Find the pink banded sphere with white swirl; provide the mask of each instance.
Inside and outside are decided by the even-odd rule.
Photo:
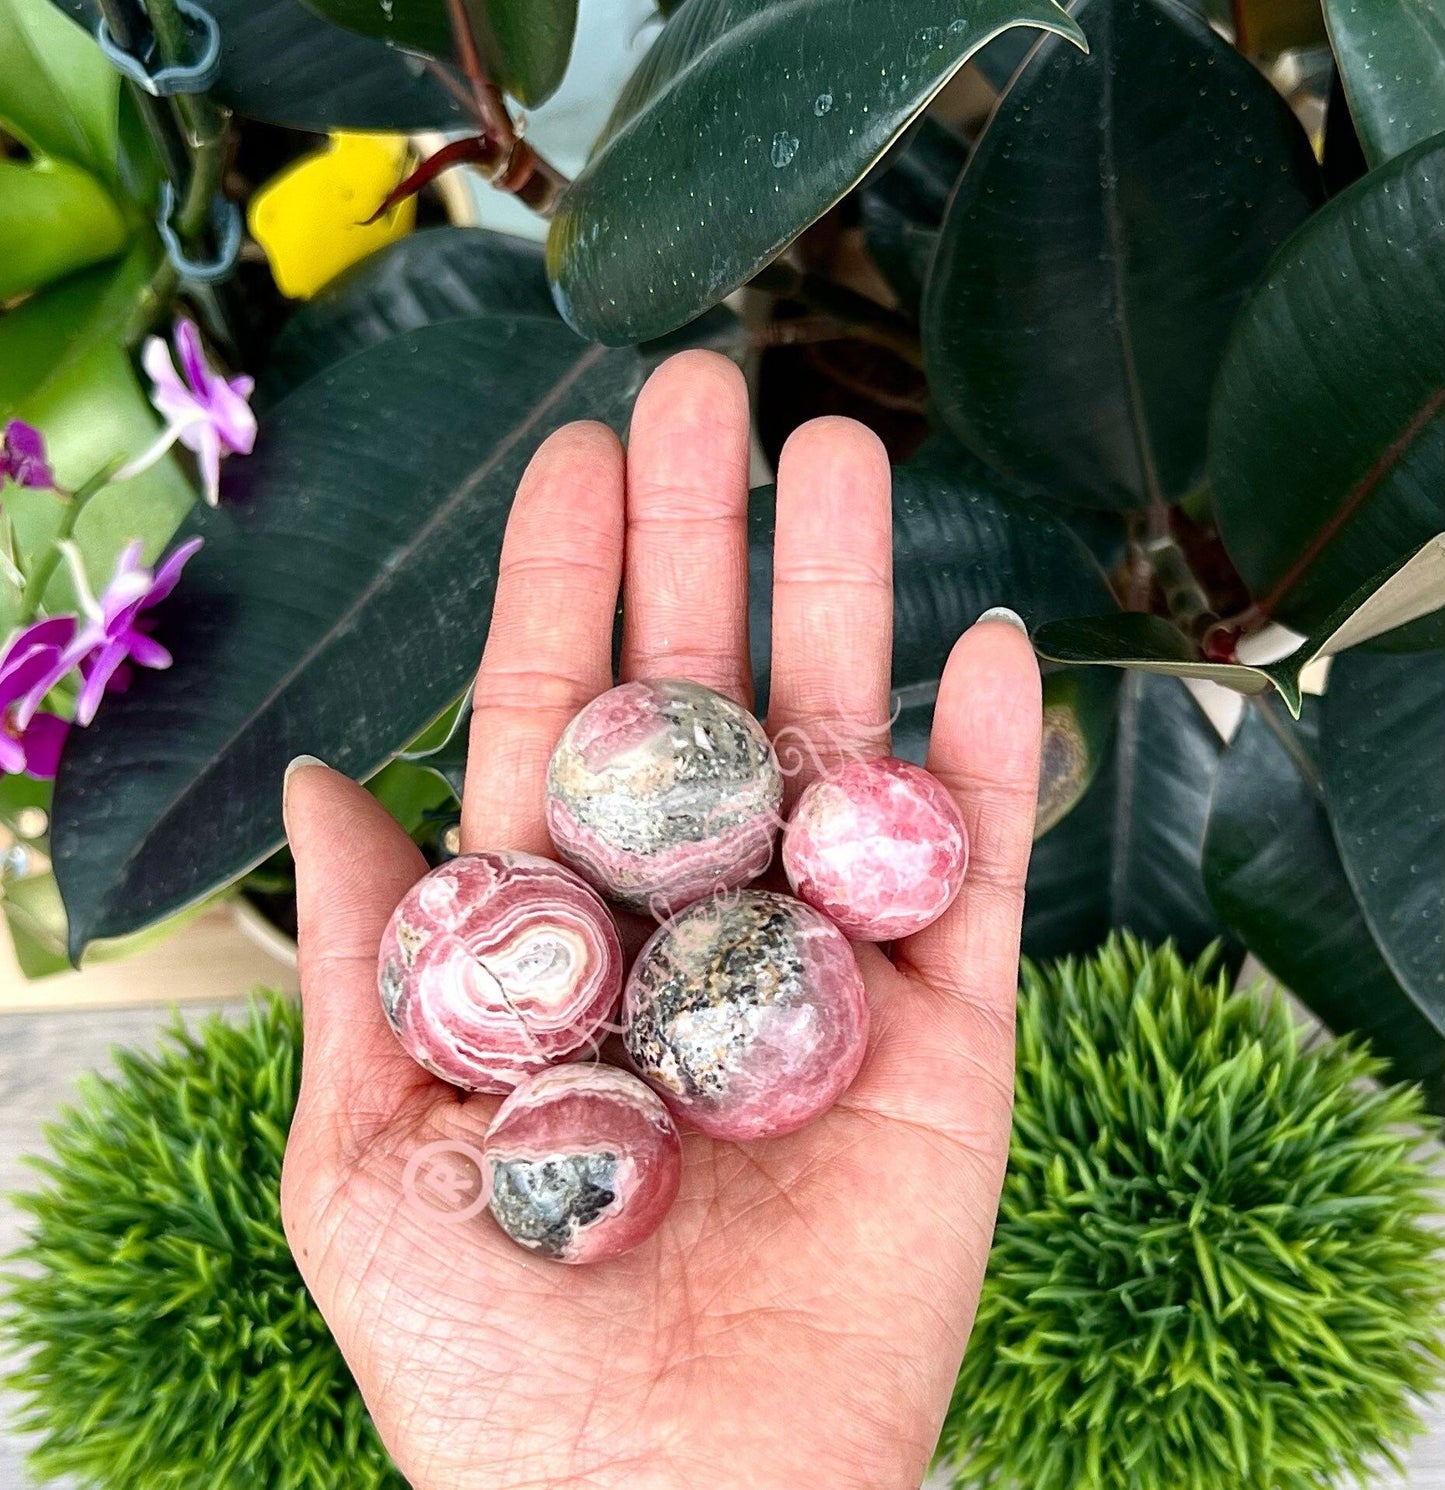
[[[532,1074],[598,1043],[619,999],[624,964],[616,928],[601,898],[565,866],[525,853],[487,852],[462,856],[430,872],[402,898],[383,937],[379,957],[379,984],[384,1011],[405,1049],[422,1066],[453,1085],[481,1092],[506,1093]]]

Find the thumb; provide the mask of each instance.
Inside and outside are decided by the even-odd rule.
[[[304,1043],[297,1126],[328,1135],[355,1154],[421,1092],[434,1092],[437,1083],[404,1052],[385,1018],[377,988],[377,955],[382,934],[398,901],[428,869],[424,857],[397,823],[367,790],[309,756],[292,761],[285,780],[283,813],[295,864]]]

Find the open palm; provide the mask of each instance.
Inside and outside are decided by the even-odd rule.
[[[480,1141],[498,1101],[448,1088],[411,1063],[386,1025],[375,989],[376,946],[395,903],[427,867],[408,838],[363,789],[315,763],[292,771],[285,812],[297,866],[305,1035],[304,1075],[283,1176],[283,1217],[300,1269],[349,1362],[389,1450],[415,1488],[737,1485],[915,1490],[925,1472],[975,1310],[1007,1152],[1018,939],[1036,790],[1040,700],[1033,653],[1016,627],[986,620],[957,642],[940,687],[928,766],[954,793],[969,828],[973,857],[963,893],[944,919],[891,951],[858,947],[873,1012],[868,1055],[857,1081],[825,1119],[787,1138],[735,1146],[685,1134],[682,1193],[662,1230],[630,1255],[588,1268],[561,1267],[515,1248],[484,1215],[462,1225],[428,1220],[402,1193],[407,1160],[437,1140]],[[689,351],[661,366],[638,398],[627,452],[604,426],[572,424],[545,441],[525,474],[507,530],[489,639],[478,677],[462,825],[463,847],[551,852],[542,811],[545,764],[565,722],[611,683],[611,635],[620,585],[624,607],[623,678],[685,676],[751,703],[747,629],[747,403],[741,376],[722,357]],[[825,418],[797,430],[783,452],[778,477],[769,730],[805,734],[823,754],[886,753],[892,608],[889,470],[879,443],[861,425]]]

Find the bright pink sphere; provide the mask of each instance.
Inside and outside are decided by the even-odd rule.
[[[679,1189],[682,1161],[679,1134],[665,1106],[640,1080],[624,1071],[592,1062],[551,1068],[521,1083],[504,1101],[485,1137],[484,1153],[491,1170],[490,1210],[504,1231],[521,1247],[564,1263],[590,1263],[621,1255],[648,1239],[666,1217]]]
[[[804,791],[783,833],[782,864],[790,886],[799,897],[826,915],[851,939],[881,942],[911,935],[933,922],[950,906],[960,890],[969,858],[966,828],[949,792],[926,770],[897,758],[851,762],[831,771]]]
[[[559,864],[530,854],[489,852],[461,856],[431,871],[402,898],[383,937],[379,957],[379,982],[383,1007],[404,1047],[422,1066],[457,1086],[485,1092],[506,1093],[526,1077],[595,1044],[616,1007],[624,968],[617,930],[604,903],[580,878]]]
[[[740,1141],[777,1136],[799,1129],[828,1109],[855,1078],[865,1052],[869,1015],[864,985],[850,944],[823,916],[789,896],[747,891],[692,905],[653,934],[635,962],[623,993],[623,1039],[633,1067],[656,1089],[674,1112],[711,1137]]]

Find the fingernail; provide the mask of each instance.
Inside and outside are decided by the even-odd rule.
[[[1027,636],[1028,632],[1028,627],[1020,615],[1012,609],[1000,606],[991,608],[983,612],[978,618],[977,624],[988,622],[997,622],[1012,626]]]
[[[292,779],[295,773],[302,768],[327,765],[323,761],[313,755],[302,754],[293,758],[286,767],[283,778],[283,816],[285,811],[286,799]]]

